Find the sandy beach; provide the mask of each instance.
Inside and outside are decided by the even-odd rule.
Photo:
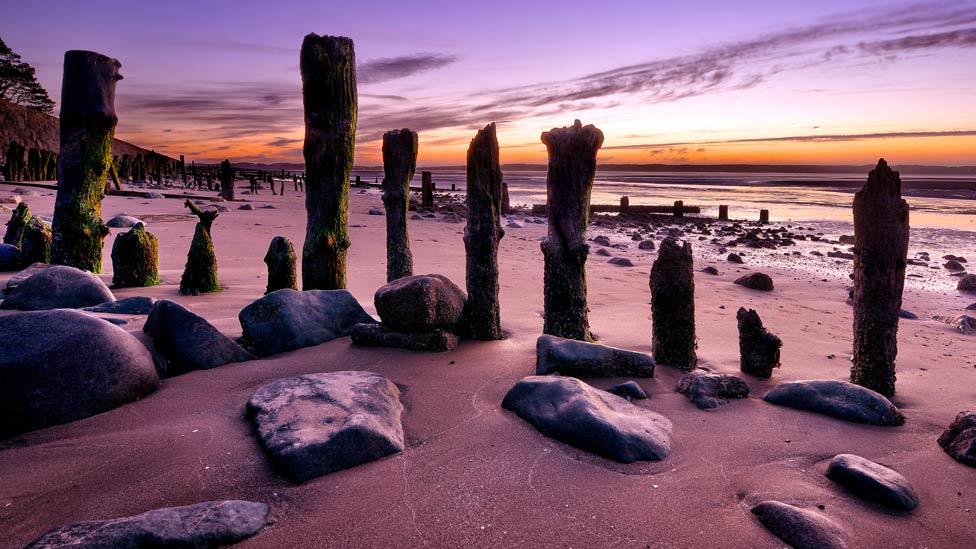
[[[493,546],[558,547],[779,547],[783,544],[757,522],[749,507],[769,498],[807,508],[823,504],[823,513],[843,527],[855,547],[971,547],[975,545],[976,475],[944,453],[935,440],[961,410],[972,409],[976,393],[976,340],[930,317],[960,314],[976,297],[920,284],[906,286],[904,307],[920,318],[899,323],[896,404],[908,419],[901,428],[860,425],[765,403],[760,397],[781,382],[808,379],[847,379],[850,371],[852,308],[846,303],[849,263],[809,257],[808,250],[832,251],[836,244],[803,242],[803,248],[747,249],[743,266],[727,263],[714,245],[690,232],[698,268],[714,264],[720,275],[695,274],[699,366],[739,375],[736,310],[741,306],[758,310],[767,328],[783,338],[782,365],[768,381],[746,376],[751,396],[710,411],[701,411],[673,389],[682,372],[659,365],[654,378],[637,380],[651,397],[634,403],[664,415],[674,423],[672,453],[662,462],[615,463],[549,439],[499,404],[516,381],[535,372],[535,340],[542,332],[542,258],[538,242],[547,227],[512,215],[522,228],[508,227],[499,249],[503,342],[464,342],[454,351],[438,353],[355,347],[345,338],[283,354],[164,379],[159,390],[140,401],[89,418],[20,435],[0,443],[0,547],[19,547],[53,527],[73,522],[137,514],[155,508],[222,499],[245,499],[269,503],[274,523],[241,547]],[[285,376],[342,370],[368,370],[389,378],[401,388],[406,451],[296,485],[271,468],[243,412],[247,399],[261,385]],[[104,220],[122,212],[142,219],[160,241],[160,286],[115,290],[115,297],[146,296],[177,301],[233,338],[242,334],[237,312],[264,294],[267,273],[262,260],[272,237],[282,234],[300,247],[305,233],[304,197],[288,184],[285,196],[243,196],[218,217],[213,227],[222,292],[182,297],[177,291],[194,223],[180,200],[108,196],[101,206]],[[593,244],[587,265],[590,323],[601,343],[651,353],[648,273],[656,252],[638,250],[625,231],[591,224],[590,237],[605,234],[628,249],[608,248],[612,255],[630,258],[633,268],[610,265]],[[385,218],[367,212],[382,207],[378,192],[353,189],[350,201],[349,291],[373,314],[373,292],[385,282]],[[824,476],[827,460],[840,453],[853,453],[896,469],[912,482],[921,503],[912,513],[896,513],[855,497]],[[435,219],[409,220],[414,272],[443,274],[464,288],[463,224]],[[732,284],[734,278],[758,269],[774,277],[775,291],[761,293]],[[36,215],[53,213],[54,190],[34,189],[40,195],[23,197]],[[104,242],[104,282],[111,283],[111,250],[118,228]],[[143,315],[122,326],[142,338]],[[11,196],[18,183],[0,184],[0,198]],[[625,379],[587,380],[604,389]],[[804,250],[802,259],[785,257],[794,250]],[[659,243],[657,228],[643,233]]]

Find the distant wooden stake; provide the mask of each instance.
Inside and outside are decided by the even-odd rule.
[[[498,340],[503,338],[500,321],[498,267],[497,260],[498,244],[504,235],[500,220],[503,190],[495,123],[491,123],[477,133],[476,137],[470,143],[467,154],[467,224],[464,234],[466,253],[466,278],[467,300],[465,307],[464,318],[467,334],[476,340]]]
[[[304,290],[320,289],[328,290],[345,288],[347,252],[349,247],[348,224],[349,179],[353,162],[358,109],[354,44],[350,38],[309,34],[304,38],[300,55],[300,68],[303,84],[303,97],[306,128],[304,150],[306,169],[306,195],[307,223],[303,254],[302,274]]]
[[[906,270],[909,235],[909,205],[901,196],[901,184],[899,174],[889,168],[882,158],[869,175],[866,185],[855,195],[853,205],[854,227],[854,339],[851,381],[890,397],[895,393],[895,361],[897,353],[897,332]]]
[[[428,208],[433,207],[433,185],[431,172],[427,171],[422,171],[422,206]]]
[[[119,61],[91,51],[67,51],[64,57],[60,119],[60,160],[58,170],[58,187],[53,219],[52,261],[97,273],[101,271],[102,243],[109,230],[101,218],[101,202],[104,197],[106,177],[112,162],[111,150],[115,129],[118,119],[114,107],[115,90],[117,82],[122,79]]]
[[[587,341],[594,340],[589,330],[585,265],[589,249],[585,241],[591,194],[596,165],[596,155],[604,140],[603,133],[592,125],[583,127],[578,119],[573,126],[553,129],[540,135],[548,151],[547,198],[548,234],[541,244],[544,260],[544,333],[561,337]]]
[[[382,149],[384,168],[383,190],[382,197],[386,212],[387,256],[387,282],[412,275],[413,267],[407,224],[407,215],[409,203],[409,184],[415,172],[418,149],[418,137],[417,133],[405,128],[400,130],[392,130],[384,134]]]
[[[277,236],[272,239],[264,260],[268,269],[268,281],[265,294],[282,289],[297,289],[296,261],[297,257],[292,244],[286,237]]]

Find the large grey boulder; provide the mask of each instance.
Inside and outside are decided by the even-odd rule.
[[[254,360],[254,356],[238,344],[223,334],[206,320],[176,303],[169,300],[159,300],[154,303],[142,331],[152,337],[154,347],[167,362],[162,374],[169,377],[193,371],[210,369],[230,363]]]
[[[404,437],[401,419],[403,407],[399,399],[399,390],[392,382],[376,373],[359,371],[341,371],[305,375],[277,380],[258,389],[248,401],[246,412],[272,462],[294,481],[303,482],[316,477],[378,459],[404,450]]]
[[[299,291],[291,289],[280,289],[266,295],[244,308],[238,315],[243,331],[242,342],[257,354],[263,356],[271,355],[319,344],[348,335],[356,324],[376,322],[347,290],[321,290]]]
[[[15,287],[0,304],[0,308],[30,311],[64,308],[78,308],[101,304],[115,299],[108,287],[95,275],[87,271],[64,265],[55,265],[41,269]]]
[[[536,374],[543,375],[555,373],[577,377],[653,377],[655,366],[654,358],[647,354],[591,343],[549,335],[542,335],[537,339],[536,350]]]
[[[3,290],[3,294],[7,295],[13,292],[19,285],[32,276],[43,270],[53,267],[52,265],[45,263],[35,262],[11,277],[7,282]]]
[[[896,471],[856,455],[850,454],[839,454],[830,461],[826,473],[827,477],[862,497],[900,511],[909,511],[918,506],[918,498],[913,488],[906,478]]]
[[[852,383],[834,380],[811,380],[785,383],[771,390],[764,396],[764,400],[770,403],[827,415],[839,419],[853,422],[887,426],[903,425],[905,419],[899,410],[884,396],[874,391]]]
[[[0,316],[0,438],[88,417],[139,399],[155,390],[159,382],[151,355],[141,342],[123,329],[81,311],[63,310],[17,313]]]
[[[735,375],[710,373],[704,370],[698,369],[683,375],[679,380],[676,390],[685,396],[700,409],[712,409],[728,403],[731,398],[746,398],[750,390],[745,381]]]
[[[16,246],[9,244],[0,244],[0,272],[14,271],[19,269],[21,258],[20,250]]]
[[[114,519],[78,522],[50,530],[27,546],[28,549],[80,548],[102,548],[125,549],[150,548],[208,548],[232,544],[255,535],[268,524],[269,506],[263,503],[237,500],[213,501],[178,507],[163,508],[132,516]]]
[[[559,376],[529,376],[516,383],[506,395],[502,403],[503,408],[510,410],[531,424],[546,436],[592,453],[623,463],[651,460],[658,461],[666,458],[671,448],[671,422],[659,414],[637,406],[622,397],[594,388],[575,378]]]
[[[418,332],[439,329],[453,331],[461,317],[466,299],[465,293],[446,277],[435,274],[404,277],[391,282],[379,288],[375,293],[374,302],[378,314],[384,325],[395,331],[408,332]]]
[[[976,467],[976,411],[965,411],[959,413],[953,422],[940,436],[938,442],[945,452],[954,459],[969,466]]]
[[[839,525],[821,513],[770,500],[762,502],[751,509],[761,524],[782,541],[795,549],[845,549],[847,534]]]

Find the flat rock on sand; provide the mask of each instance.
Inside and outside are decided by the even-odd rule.
[[[905,419],[899,410],[884,396],[867,388],[847,382],[832,380],[809,380],[781,384],[768,392],[763,399],[770,403],[822,414],[846,421],[886,426],[902,425]]]
[[[506,395],[502,403],[503,408],[511,410],[546,436],[600,456],[624,463],[650,460],[659,461],[667,458],[671,445],[671,422],[659,414],[637,406],[619,396],[594,388],[575,378],[558,376],[529,376],[516,383]]]
[[[121,214],[109,219],[106,223],[107,226],[113,228],[131,228],[142,222],[141,220],[135,217]]]
[[[81,311],[63,310],[18,313],[0,316],[0,437],[7,436],[85,418],[139,399],[155,390],[159,382],[151,355],[141,342],[123,329]]]
[[[376,322],[347,290],[319,290],[299,291],[291,289],[281,289],[268,294],[252,303],[239,312],[239,318],[243,331],[242,341],[258,355],[267,356],[323,343],[341,337],[348,336],[355,324]]]
[[[93,306],[81,308],[82,310],[95,313],[105,313],[135,315],[148,315],[156,301],[154,298],[142,296],[136,296],[115,301],[111,301]]]
[[[203,502],[193,505],[157,509],[138,515],[107,520],[79,522],[50,530],[27,546],[31,549],[74,547],[94,548],[99,547],[123,548],[164,547],[199,548],[228,545],[255,535],[268,524],[269,506],[263,503],[237,500]]]
[[[445,352],[456,348],[459,342],[459,337],[454,333],[444,330],[438,329],[421,332],[402,332],[394,331],[381,324],[369,323],[362,323],[353,327],[350,334],[353,343],[360,346],[377,347],[390,347],[425,352]]]
[[[442,275],[432,274],[404,277],[380,287],[375,293],[374,302],[377,313],[384,324],[392,330],[406,332],[415,332],[442,329],[452,331],[460,319],[466,299],[465,293],[450,280]]]
[[[378,459],[404,450],[404,435],[401,420],[403,407],[399,399],[399,389],[390,381],[377,373],[358,371],[342,371],[329,373],[310,374],[277,380],[258,389],[247,403],[247,414],[272,462],[294,481],[303,482],[316,477]]]
[[[954,459],[969,466],[976,467],[976,411],[965,411],[959,413],[953,422],[939,437],[938,442],[945,452]]]
[[[684,374],[679,380],[676,390],[685,396],[700,409],[712,409],[728,403],[730,398],[746,398],[751,391],[745,381],[735,375],[709,373],[700,369]]]
[[[908,480],[898,472],[859,456],[851,454],[839,454],[830,461],[826,473],[827,477],[862,497],[900,511],[910,511],[919,505],[917,495]]]
[[[772,291],[774,287],[772,278],[766,274],[758,272],[743,276],[735,280],[734,283],[751,289],[762,291]]]
[[[776,501],[765,501],[752,508],[752,512],[763,525],[778,538],[795,549],[843,549],[847,547],[845,531],[838,524],[819,513],[811,510],[806,510]]]
[[[167,300],[160,300],[153,305],[142,331],[152,337],[155,348],[168,363],[163,374],[169,377],[196,370],[206,370],[230,363],[254,360],[254,356],[218,330],[206,320],[174,302]]]
[[[64,308],[78,308],[96,305],[115,300],[111,291],[99,278],[90,272],[67,266],[56,265],[41,269],[15,286],[0,304],[0,308],[30,311]]]
[[[612,347],[549,335],[542,335],[536,341],[536,374],[541,375],[556,373],[579,377],[611,377],[620,376],[643,377],[654,377],[655,362],[651,355]]]
[[[641,400],[648,398],[647,394],[641,386],[635,381],[631,380],[626,382],[615,385],[607,389],[608,392],[626,398]]]

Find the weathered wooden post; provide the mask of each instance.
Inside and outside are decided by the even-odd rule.
[[[573,126],[553,129],[540,135],[548,151],[547,196],[548,235],[541,243],[544,260],[544,333],[561,337],[587,341],[594,340],[589,330],[585,265],[589,249],[584,238],[588,223],[590,199],[596,165],[596,155],[604,140],[603,133],[593,125],[582,126],[578,119]]]
[[[187,187],[187,174],[184,155],[181,154],[179,157],[179,167],[181,182],[184,188]]]
[[[466,251],[466,281],[467,299],[463,315],[466,332],[472,338],[478,340],[498,340],[503,338],[500,319],[498,268],[497,262],[498,244],[504,234],[500,220],[503,190],[495,123],[491,123],[477,133],[469,146],[467,154],[467,189],[466,193],[467,211],[467,225],[464,232],[464,240]]]
[[[37,262],[46,263],[50,263],[51,259],[51,244],[53,239],[51,226],[37,216],[31,216],[23,233],[20,246],[22,267],[26,267]]]
[[[764,224],[769,222],[769,210],[767,209],[761,209],[760,211],[759,222]]]
[[[306,196],[307,222],[306,237],[303,249],[303,290],[346,288],[346,267],[347,251],[350,244],[348,236],[348,216],[349,178],[353,163],[357,114],[357,98],[354,44],[350,38],[308,34],[303,41],[300,57],[306,130],[304,148],[307,181]]]
[[[180,284],[180,293],[184,295],[191,295],[219,291],[217,268],[217,263],[211,231],[213,222],[220,213],[215,210],[201,210],[188,198],[184,204],[198,219],[188,253],[187,260]]]
[[[728,206],[726,205],[720,205],[719,208],[719,220],[723,221],[727,221],[729,219],[728,210]]]
[[[15,141],[11,141],[8,146],[5,156],[4,177],[7,182],[12,182],[21,181],[25,168],[24,159],[25,147]]]
[[[6,224],[6,228],[2,243],[15,246],[21,249],[21,242],[28,223],[32,217],[30,211],[28,204],[25,202],[20,202],[12,213],[11,218]]]
[[[282,236],[277,236],[272,239],[264,260],[268,269],[268,281],[265,294],[284,288],[297,289],[297,282],[296,265],[297,257],[292,244],[288,239]]]
[[[507,183],[502,182],[502,213],[507,215],[511,213],[512,210],[511,207],[509,192]]]
[[[745,373],[759,377],[769,378],[772,374],[772,370],[780,365],[780,350],[782,346],[782,342],[780,338],[766,329],[756,311],[740,307],[736,314],[739,337],[740,361],[740,370]]]
[[[117,235],[114,242],[111,255],[113,266],[113,287],[145,287],[159,284],[158,267],[158,241],[155,235],[147,231],[143,223],[138,223],[127,232]]]
[[[424,207],[429,208],[433,207],[433,190],[432,175],[430,171],[422,171],[422,201],[421,205]]]
[[[387,283],[413,274],[413,266],[407,224],[407,215],[409,203],[409,184],[415,172],[418,149],[418,134],[406,128],[387,132],[383,136],[382,152],[384,171],[382,199],[386,212]]]
[[[225,200],[232,201],[235,199],[235,187],[234,183],[235,179],[235,173],[233,168],[228,159],[226,159],[220,163],[219,182],[220,180],[220,190],[221,194]]]
[[[652,342],[653,356],[658,363],[663,364],[687,371],[693,370],[697,363],[695,325],[693,259],[691,242],[681,242],[673,237],[667,237],[660,244],[657,258],[654,262],[650,274],[651,305],[652,313]]]
[[[675,200],[673,206],[673,216],[679,218],[683,218],[684,210],[683,200]]]
[[[851,381],[890,397],[895,393],[895,363],[897,352],[897,332],[906,270],[909,235],[909,205],[901,196],[901,183],[899,173],[890,169],[884,159],[880,159],[875,169],[871,171],[864,187],[856,193],[853,203],[854,231],[854,339]]]
[[[620,212],[621,214],[626,213],[629,207],[629,197],[625,195],[620,197]]]
[[[52,261],[97,273],[101,271],[102,243],[109,230],[101,218],[101,202],[104,197],[105,183],[111,161],[111,151],[115,127],[118,120],[114,106],[116,84],[122,77],[119,72],[121,65],[117,60],[94,52],[73,50],[65,52],[60,115],[60,159],[58,171],[58,187],[53,219]]]

